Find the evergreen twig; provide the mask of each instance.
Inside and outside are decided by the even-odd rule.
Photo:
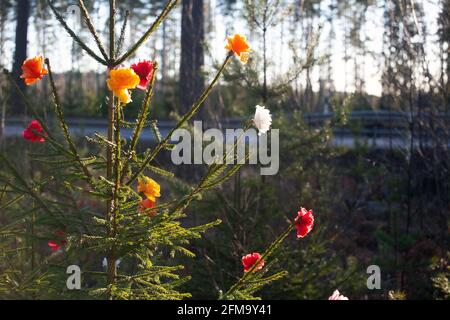
[[[63,132],[65,139],[69,146],[69,148],[73,154],[75,158],[79,164],[88,181],[92,183],[92,176],[87,167],[83,162],[71,137],[69,133],[68,127],[66,122],[64,116],[60,103],[53,76],[49,59],[45,58],[45,62],[48,68],[49,78],[50,83],[54,101],[55,112],[59,121],[60,126]]]
[[[121,30],[118,43],[117,44],[116,52],[119,56],[121,51],[124,43],[126,28],[128,21],[128,19],[130,15],[130,11],[126,9],[124,19]]]
[[[240,289],[245,286],[254,274],[254,270],[259,266],[260,262],[268,258],[281,244],[288,235],[293,231],[295,227],[295,223],[291,223],[288,227],[280,236],[276,238],[264,252],[261,256],[259,260],[251,267],[249,271],[244,274],[221,298],[225,300],[230,297]]]
[[[127,173],[130,159],[134,156],[135,151],[137,143],[141,135],[142,130],[145,124],[145,121],[148,115],[149,111],[149,107],[152,99],[154,86],[156,77],[155,74],[157,69],[157,65],[155,62],[153,73],[153,77],[149,86],[147,89],[146,94],[140,109],[140,113],[139,113],[136,126],[134,130],[128,150],[128,157],[125,161],[124,168],[122,173],[121,180],[122,181]]]
[[[56,18],[61,24],[65,30],[66,30],[76,43],[92,57],[97,61],[102,64],[104,65],[108,65],[108,62],[99,56],[93,51],[77,36],[73,30],[69,27],[64,19],[52,3],[51,0],[47,0],[47,2],[50,7]]]
[[[94,26],[88,12],[86,8],[83,0],[78,0],[79,7],[80,7],[85,20],[89,30],[94,38],[95,41],[101,53],[105,60],[108,60],[108,56],[104,47]]]
[[[158,28],[161,23],[167,16],[170,12],[177,4],[178,0],[169,0],[161,13],[150,27],[138,41],[123,55],[116,61],[114,62],[114,66],[120,65],[122,63],[126,60],[137,51],[140,46],[143,45],[153,32]]]

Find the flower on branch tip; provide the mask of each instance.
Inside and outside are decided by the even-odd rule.
[[[335,290],[332,295],[327,299],[330,300],[349,300],[348,298],[343,295],[342,296],[338,290]]]
[[[140,81],[137,87],[139,89],[146,90],[148,85],[151,81],[153,77],[154,73],[154,62],[148,60],[144,60],[139,62],[132,65],[131,64],[131,69],[139,76],[140,80]]]
[[[54,234],[56,235],[58,239],[54,240],[50,240],[48,243],[48,245],[52,251],[57,251],[63,246],[66,244],[66,240],[64,239],[65,235],[66,234],[62,231],[58,231]]]
[[[25,85],[31,85],[42,79],[48,72],[44,67],[44,60],[43,56],[36,56],[25,60],[21,66],[23,73],[20,78],[24,79]]]
[[[259,132],[258,135],[260,135],[266,133],[270,128],[272,121],[272,117],[269,110],[264,107],[266,106],[262,106],[256,105],[256,108],[254,117],[253,121]]]
[[[312,210],[308,210],[302,207],[301,207],[295,220],[295,225],[297,232],[297,238],[302,238],[306,236],[313,228],[314,220],[313,212]]]
[[[140,78],[132,69],[128,68],[118,68],[110,71],[109,75],[109,79],[107,79],[107,83],[109,90],[113,91],[114,95],[118,97],[121,103],[126,104],[132,101],[129,89],[134,89],[140,82]]]
[[[248,272],[261,258],[261,256],[259,253],[255,252],[255,253],[248,254],[242,257],[242,264],[244,268],[244,272]],[[254,268],[253,272],[255,272],[262,269],[263,268],[265,263],[264,260],[261,260],[258,265],[258,266]]]
[[[233,52],[234,52],[235,55],[239,57],[241,62],[245,64],[248,60],[249,59],[250,47],[248,43],[247,42],[245,37],[239,34],[236,34],[232,37],[227,37],[227,44],[225,48]]]
[[[23,137],[27,140],[34,142],[45,142],[45,138],[43,137],[42,136],[47,136],[47,135],[43,130],[43,128],[39,121],[35,120],[32,120],[28,125],[26,129],[24,129],[23,133]],[[42,135],[40,136],[38,134]]]
[[[138,192],[142,192],[150,201],[155,202],[157,197],[160,197],[160,186],[157,182],[150,178],[145,176],[138,178]]]
[[[156,210],[147,210],[153,208],[156,206],[156,202],[149,199],[145,199],[139,202],[139,208],[140,212],[145,212],[151,218],[156,216]]]

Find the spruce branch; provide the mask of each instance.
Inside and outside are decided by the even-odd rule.
[[[116,58],[115,47],[115,24],[116,18],[115,20],[116,10],[116,1],[114,0],[109,0],[109,54],[110,62],[113,63],[113,62]],[[119,64],[114,64],[114,66],[115,66]]]
[[[219,78],[233,54],[234,53],[230,51],[227,55],[223,63],[217,72],[215,76],[212,81],[186,114],[185,114],[177,124],[177,125],[173,127],[169,133],[155,148],[152,152],[145,160],[138,169],[128,181],[126,184],[131,185],[138,176],[144,171],[146,167],[157,155],[161,149],[163,149],[170,140],[174,132],[181,127],[195,115],[202,104],[207,97],[210,93],[216,84]]]
[[[227,164],[227,160],[233,152],[233,158],[236,147],[245,135],[245,132],[249,129],[253,122],[248,121],[242,133],[236,140],[232,148],[222,157],[221,164],[213,164],[209,166],[208,171],[195,188],[186,196],[179,202],[173,211],[174,213],[178,213],[182,211],[189,205],[196,195],[208,189],[218,186],[224,182],[237,172],[242,166],[242,164],[236,164],[229,170],[224,174],[228,166]],[[246,152],[244,160],[248,160],[251,152]]]
[[[47,204],[43,201],[41,196],[37,193],[35,189],[29,186],[29,185],[12,164],[1,152],[0,154],[0,159],[6,166],[15,178],[18,183],[24,188],[23,192],[31,196],[50,216],[55,217],[54,213]],[[58,210],[59,213],[63,215],[62,211]],[[58,221],[59,225],[63,225],[59,220]],[[15,185],[11,185],[9,186],[16,187]]]
[[[78,45],[90,55],[90,56],[103,65],[108,65],[108,62],[99,56],[93,51],[88,47],[88,45],[83,42],[67,24],[65,20],[54,6],[51,0],[47,0],[47,2],[52,11],[57,19],[63,27]]]
[[[130,15],[130,11],[126,9],[124,19],[121,30],[118,43],[117,42],[116,54],[119,55],[120,55],[125,38],[126,27],[128,22],[128,19]]]
[[[88,12],[86,8],[83,0],[78,0],[78,3],[84,18],[89,30],[94,38],[95,41],[101,53],[105,60],[108,60],[108,56],[104,47],[96,30],[93,24]]]
[[[240,289],[247,285],[251,279],[254,275],[254,271],[260,263],[271,256],[280,246],[286,237],[293,231],[295,227],[295,223],[291,223],[285,231],[277,238],[276,238],[264,252],[259,260],[251,267],[249,271],[244,274],[224,295],[220,297],[223,300],[230,298],[233,294],[237,293]]]
[[[57,150],[61,152],[61,154],[63,154],[70,158],[76,159],[75,155],[69,150],[68,150],[51,136],[51,135],[47,133],[47,136],[33,130],[36,135],[41,137],[45,139],[46,143],[47,142],[55,148],[55,150]]]
[[[158,144],[159,143],[162,141],[162,136],[159,129],[157,125],[157,124],[156,120],[155,122],[150,122],[150,129],[151,129],[154,136]]]
[[[138,41],[123,55],[116,61],[114,63],[114,67],[122,63],[128,59],[132,55],[136,52],[141,45],[143,45],[150,36],[159,26],[164,20],[170,12],[177,4],[178,0],[169,0],[161,13],[150,27]]]
[[[36,110],[26,96],[17,83],[13,78],[11,73],[6,69],[3,69],[3,72],[14,87],[14,88],[19,95],[27,110],[29,110],[32,114],[40,123],[43,128],[45,133],[51,138],[51,134],[43,118],[38,114]]]
[[[55,112],[57,116],[59,123],[64,135],[65,139],[69,146],[70,150],[79,164],[89,183],[92,179],[93,178],[87,167],[82,160],[72,139],[69,133],[68,126],[64,118],[64,115],[60,103],[58,94],[56,88],[50,63],[48,58],[46,58],[45,62],[48,68],[49,78],[50,83],[53,97],[54,101]]]
[[[153,94],[153,91],[156,77],[155,74],[157,69],[157,65],[155,62],[153,75],[151,83],[147,89],[146,94],[140,109],[140,112],[138,117],[136,126],[133,132],[132,138],[127,152],[129,157],[125,161],[124,168],[121,177],[122,182],[128,170],[129,162],[133,156],[135,152],[136,146],[140,136],[149,112],[149,109]]]
[[[152,80],[146,92],[146,95],[143,101],[136,125],[130,144],[129,151],[130,153],[134,151],[136,147],[139,138],[149,112],[149,108],[153,95],[154,87],[156,78],[155,73],[157,70],[157,65],[155,62],[154,67],[154,72]]]
[[[0,205],[0,209],[5,209],[11,206],[24,198],[26,196],[23,194],[20,195],[14,198],[2,205]]]

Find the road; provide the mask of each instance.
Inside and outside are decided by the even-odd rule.
[[[371,148],[378,148],[382,149],[391,148],[404,148],[409,146],[410,140],[410,134],[409,125],[412,116],[407,113],[380,111],[356,111],[348,115],[348,120],[351,126],[340,127],[333,130],[333,135],[332,144],[336,146],[344,146],[352,148],[356,145],[364,144]],[[107,124],[106,119],[68,118],[67,121],[72,135],[79,136],[88,136],[92,137],[95,133],[106,135],[107,129]],[[22,132],[29,120],[24,118],[8,118],[6,121],[4,135],[6,138],[13,137],[20,137]],[[311,127],[320,127],[326,121],[330,120],[333,115],[332,113],[305,114],[304,119]],[[232,128],[242,128],[245,119],[229,119],[221,123],[221,129]],[[159,121],[158,126],[161,134],[164,138],[174,125],[174,121]],[[150,127],[145,127],[140,142],[147,143],[151,143],[155,142],[155,138]],[[133,128],[122,128],[121,133],[126,138],[131,138]],[[439,115],[439,121],[450,126],[450,115]],[[50,127],[57,124],[50,120]]]

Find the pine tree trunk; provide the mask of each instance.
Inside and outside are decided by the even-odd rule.
[[[15,78],[19,77],[21,73],[21,67],[23,62],[27,56],[27,40],[28,28],[30,12],[30,0],[17,0],[16,15],[17,20],[15,38],[15,47],[13,67],[13,74]],[[13,113],[18,113],[24,109],[23,104],[18,93],[14,89],[11,96],[11,106],[15,109],[11,109]],[[25,86],[24,82],[19,79],[18,84],[22,91],[25,91],[26,86]]]
[[[189,110],[194,101],[200,96],[204,88],[204,81],[202,71],[204,63],[204,52],[203,48],[204,34],[204,23],[203,0],[182,0],[182,7],[181,40],[180,80],[180,100],[181,112],[185,112]]]

